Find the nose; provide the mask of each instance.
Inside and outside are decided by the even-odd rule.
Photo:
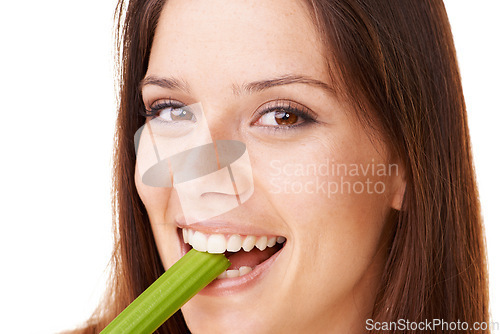
[[[145,184],[157,187],[174,187],[179,197],[184,214],[187,223],[204,220],[219,215],[236,207],[247,200],[253,192],[253,182],[249,156],[244,143],[231,138],[237,132],[235,122],[224,122],[226,110],[219,113],[209,108],[208,118],[200,103],[189,106],[189,111],[196,115],[196,122],[187,123],[183,122],[177,129],[175,123],[170,123],[166,126],[159,121],[147,123],[143,132],[139,130],[136,140],[136,149],[138,153],[138,164],[142,172],[142,179]]]
[[[172,159],[172,168],[174,172],[174,186],[177,191],[187,224],[211,218],[231,210],[247,200],[253,192],[253,183],[249,157],[244,143],[233,140],[218,140],[212,145],[208,144],[182,153]]]

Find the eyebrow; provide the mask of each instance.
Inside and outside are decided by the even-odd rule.
[[[190,89],[188,84],[184,81],[173,78],[160,77],[154,76],[148,76],[141,80],[139,84],[139,89],[142,90],[145,86],[149,85],[153,85],[168,89],[181,90],[189,93]]]
[[[335,93],[334,89],[329,85],[319,80],[314,79],[306,76],[301,75],[287,74],[279,77],[260,81],[256,81],[244,84],[243,86],[233,85],[233,93],[236,95],[240,95],[242,92],[251,93],[261,92],[262,91],[273,87],[294,84],[303,84],[315,86],[323,89],[333,94]]]
[[[275,78],[251,82],[240,85],[233,84],[232,89],[234,95],[240,95],[243,93],[257,93],[273,87],[294,84],[304,84],[318,87],[332,94],[335,94],[335,89],[326,83],[303,75],[287,74]],[[140,82],[139,87],[141,91],[146,85],[153,85],[168,89],[180,90],[189,93],[189,86],[185,81],[174,78],[151,76],[147,76]]]

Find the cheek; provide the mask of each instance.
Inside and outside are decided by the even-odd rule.
[[[376,271],[374,262],[380,243],[386,218],[390,208],[387,193],[390,187],[387,183],[388,178],[375,167],[384,164],[384,159],[374,150],[368,150],[362,147],[371,147],[368,143],[360,145],[360,149],[343,144],[341,148],[321,145],[312,145],[295,150],[295,154],[274,152],[266,156],[261,154],[259,160],[254,163],[255,177],[260,179],[257,183],[262,187],[277,214],[288,226],[292,235],[290,239],[293,244],[294,260],[290,265],[289,270],[296,273],[297,284],[314,290],[328,281],[337,288],[324,295],[321,303],[328,304],[352,290],[371,268]]]
[[[136,187],[141,200],[145,206],[149,217],[152,223],[159,223],[163,221],[167,209],[167,205],[170,198],[172,188],[160,188],[148,186],[143,183],[139,174],[139,173],[136,167],[134,178]]]
[[[351,148],[341,149],[316,145],[312,145],[300,150],[295,150],[294,154],[286,153],[272,152],[266,156],[261,153],[260,158],[252,163],[258,183],[268,195],[269,199],[285,221],[291,222],[298,227],[305,224],[308,229],[316,227],[322,229],[352,221],[351,227],[359,224],[361,229],[364,225],[382,221],[388,212],[390,204],[388,199],[391,186],[386,171],[387,167],[380,155],[373,151],[357,151]],[[311,222],[312,218],[316,221],[328,221],[321,225]]]

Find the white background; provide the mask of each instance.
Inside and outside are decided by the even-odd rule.
[[[104,287],[112,244],[110,198],[111,160],[115,113],[112,64],[112,21],[114,1],[93,0],[81,1],[5,1],[0,10],[0,111],[1,115],[0,214],[1,229],[0,238],[0,332],[5,333],[51,333],[72,327],[87,318],[97,303]],[[469,121],[488,244],[491,288],[492,319],[500,322],[500,286],[495,282],[500,282],[500,243],[496,238],[500,235],[499,194],[500,108],[498,97],[500,93],[500,19],[500,2],[496,0],[448,0],[446,2],[455,39],[469,115]]]

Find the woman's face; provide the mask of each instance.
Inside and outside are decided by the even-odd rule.
[[[392,162],[382,141],[366,134],[350,107],[336,97],[328,70],[327,55],[305,6],[297,1],[221,1],[168,0],[162,12],[156,30],[146,77],[169,79],[144,81],[142,90],[145,107],[149,110],[167,103],[190,105],[201,102],[212,140],[230,139],[245,142],[250,159],[254,190],[250,198],[236,208],[210,219],[187,225],[176,188],[154,188],[144,184],[136,171],[136,185],[148,212],[159,253],[165,268],[171,267],[190,247],[183,243],[182,227],[201,240],[217,233],[238,246],[238,236],[251,247],[254,235],[261,248],[273,245],[274,237],[284,237],[286,242],[262,250],[255,248],[249,252],[241,250],[233,256],[233,268],[250,267],[229,274],[239,277],[217,279],[181,309],[192,333],[256,333],[361,332],[372,309],[375,293],[385,258],[381,246],[385,239],[384,227],[390,208],[398,208],[404,183],[397,165]],[[167,107],[162,113],[171,113]]]

